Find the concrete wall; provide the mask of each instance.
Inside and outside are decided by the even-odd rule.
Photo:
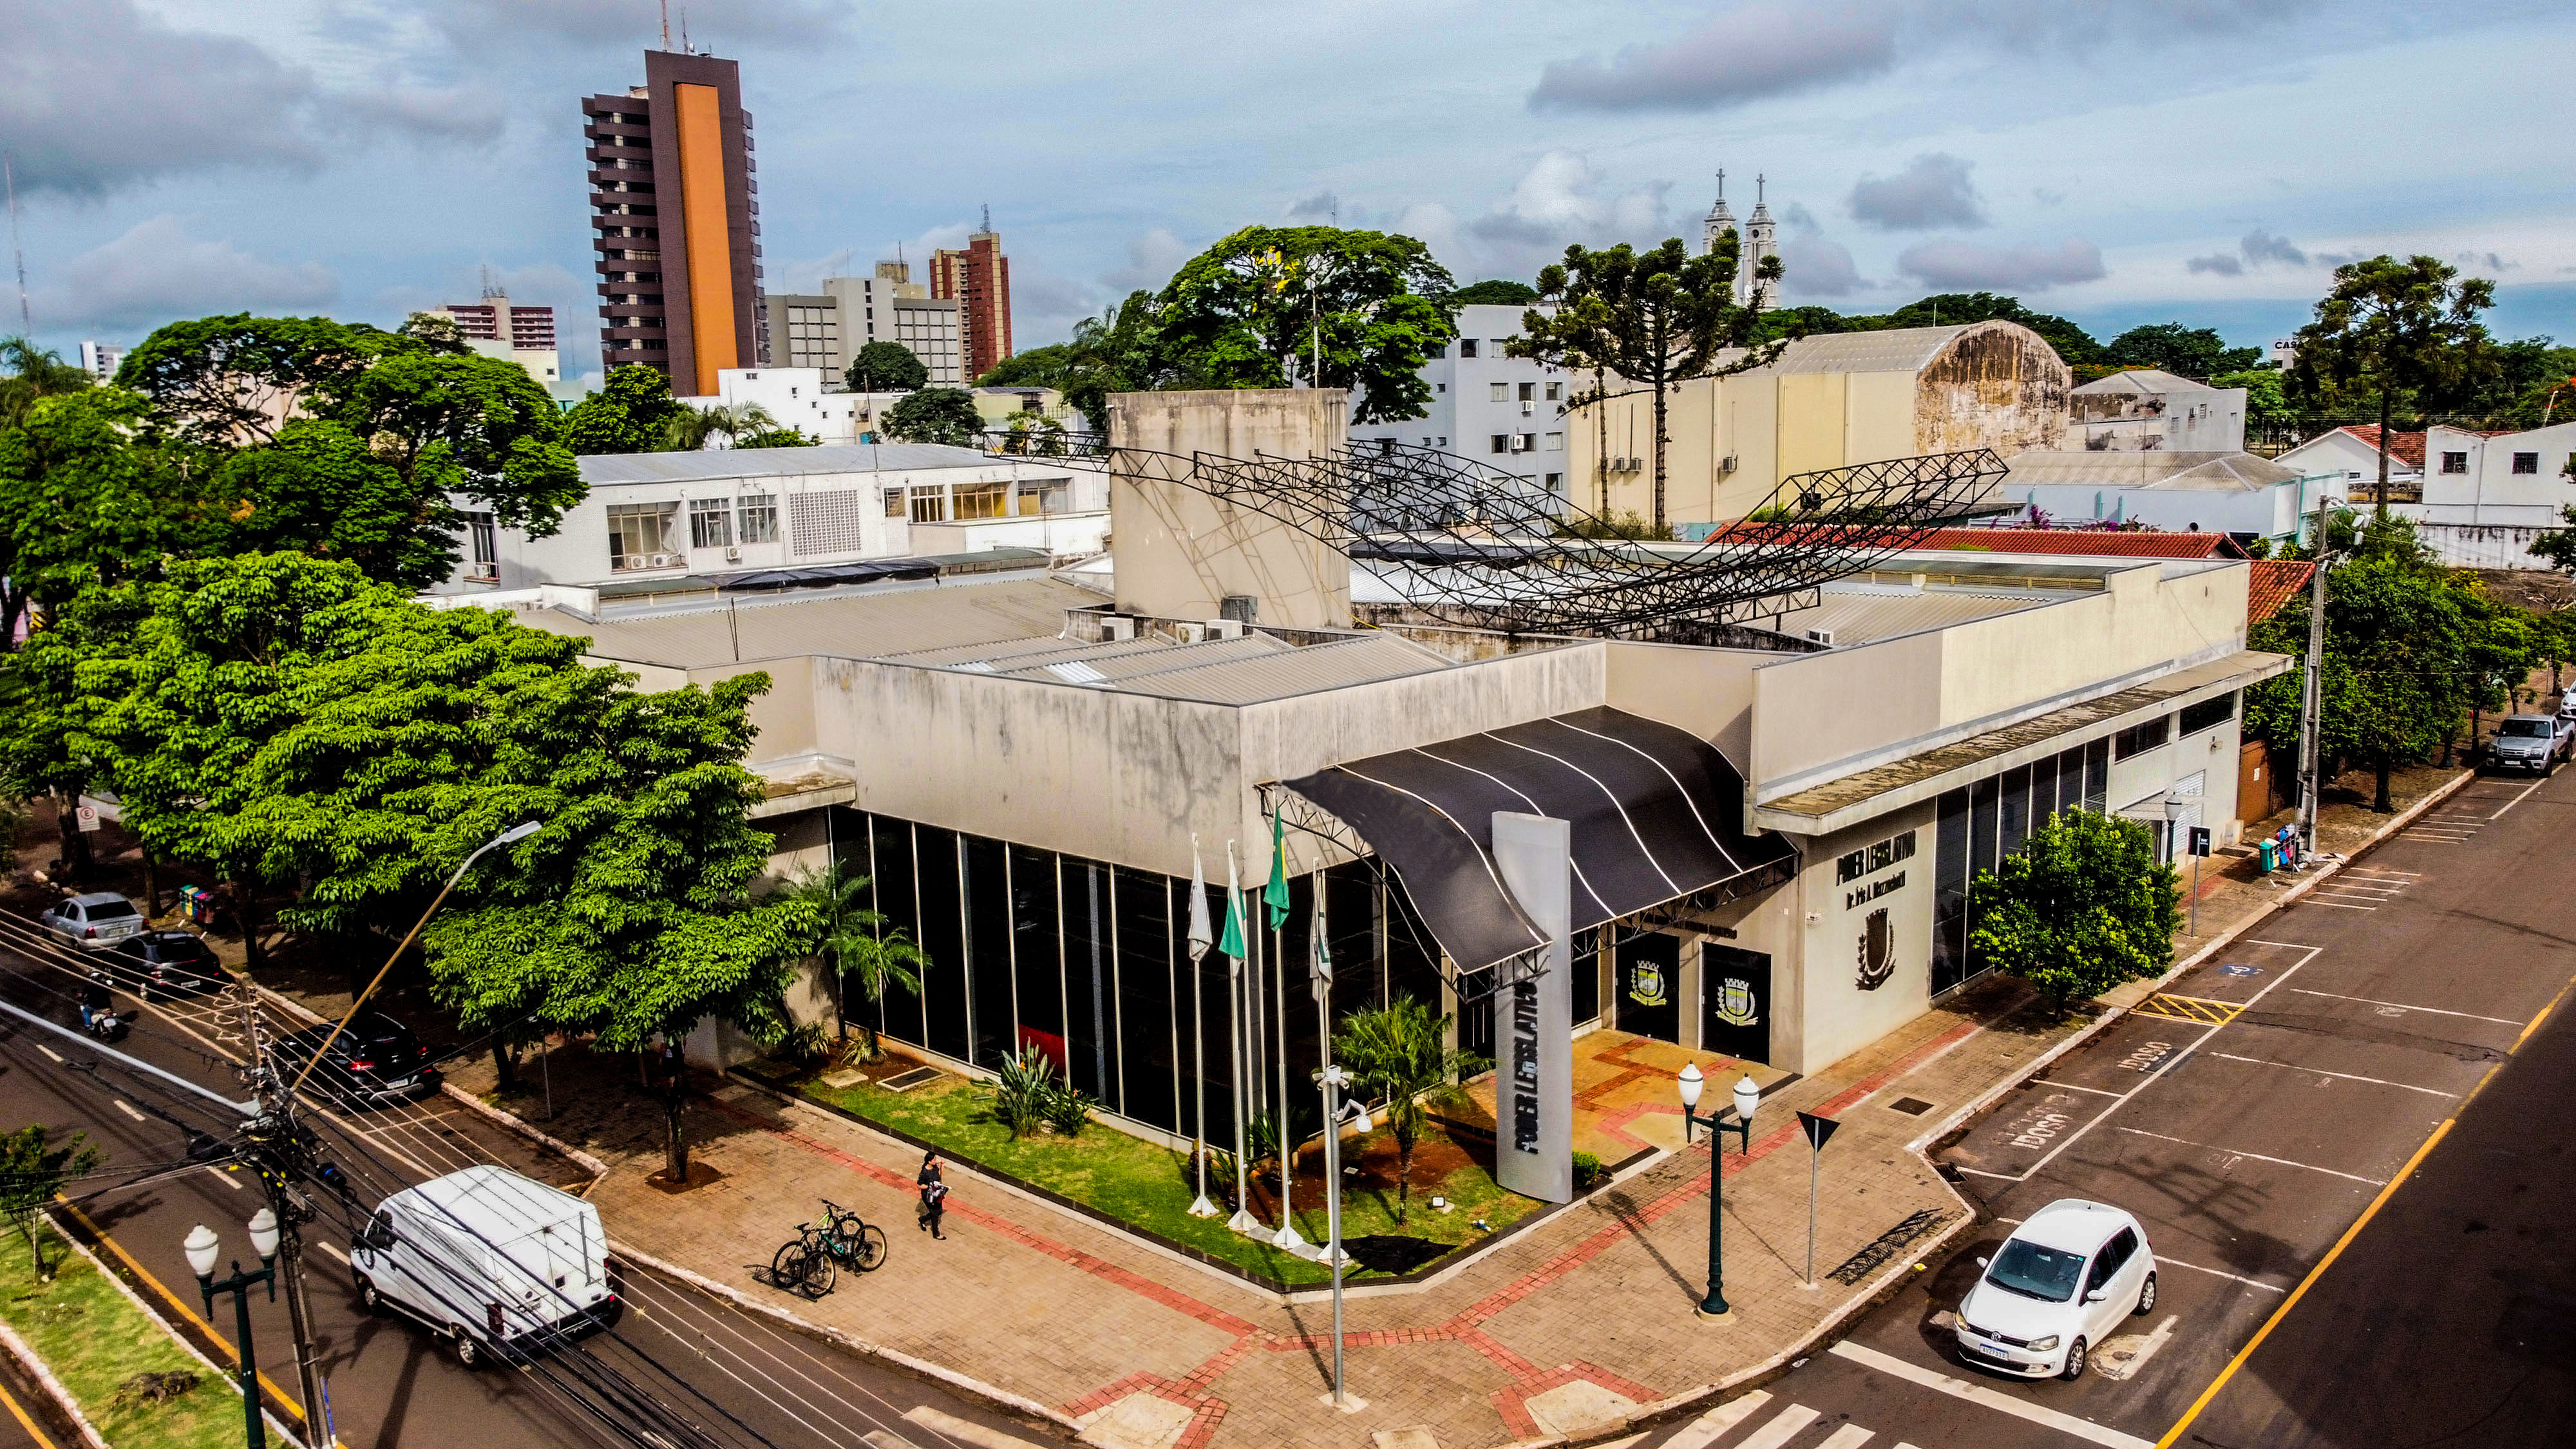
[[[1784,988],[1775,955],[1775,996],[1796,1011],[1796,1060],[1772,1063],[1793,1070],[1813,1072],[1866,1045],[1922,1013],[1930,997],[1929,958],[1936,847],[1933,802],[1924,802],[1834,834],[1801,840],[1802,871],[1788,893],[1794,896],[1797,971],[1793,990]],[[1846,884],[1838,881],[1838,857],[1908,831],[1916,832],[1915,856]],[[1892,956],[1890,973],[1874,988],[1863,988],[1860,969],[1872,916],[1882,911]],[[1853,893],[1902,876],[1904,885],[1854,905]],[[1775,1053],[1784,1034],[1775,1033]]]
[[[1619,641],[1607,644],[1607,705],[1681,728],[1711,744],[1742,772],[1750,765],[1755,667],[1780,656],[1764,651],[1706,649],[1682,646]]]
[[[1118,563],[1116,583],[1119,612],[1174,618],[1216,618],[1226,595],[1249,595],[1257,600],[1257,622],[1305,628],[1347,627],[1351,623],[1348,557],[1290,524],[1142,471],[1121,471],[1112,478],[1111,532]],[[1259,454],[1301,460],[1335,450],[1346,443],[1347,398],[1319,390],[1225,390],[1118,394],[1109,398],[1111,444],[1186,458],[1202,453],[1249,461]]]
[[[2177,564],[2159,561],[2113,574],[2105,591],[1940,630],[1817,654],[1773,657],[1757,665],[1750,779],[1763,800],[1916,751],[1939,739],[1964,736],[2056,707],[2056,702],[2124,680],[2241,651],[2245,633],[2246,571],[2242,562]]]
[[[2043,337],[2015,323],[1990,321],[1967,328],[1922,370],[1915,398],[1914,454],[1933,454],[1987,447],[2006,457],[2021,451],[2060,447],[2067,427],[2067,396],[2071,388],[2071,371]]]

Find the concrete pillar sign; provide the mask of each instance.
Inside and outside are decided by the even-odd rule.
[[[1507,890],[1526,918],[1549,939],[1532,963],[1508,963],[1504,975],[1521,977],[1501,990],[1495,1001],[1497,1180],[1508,1190],[1549,1203],[1572,1199],[1571,900],[1570,832],[1565,820],[1499,811],[1492,816],[1493,858]]]

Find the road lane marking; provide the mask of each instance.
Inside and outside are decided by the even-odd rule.
[[[2186,1268],[2198,1272],[2231,1280],[2252,1288],[2275,1293],[2287,1292],[2286,1288],[2212,1268],[2157,1254],[2154,1259],[2158,1267],[2171,1266]]]
[[[2033,1082],[2033,1085],[2052,1090],[2059,1089],[2073,1090],[2118,1098],[2124,1098],[2127,1094],[2119,1092],[2062,1082],[2047,1080]]]
[[[55,1441],[42,1429],[5,1387],[0,1387],[0,1401],[40,1449],[56,1449]]]
[[[1819,1410],[1793,1403],[1737,1444],[1736,1449],[1779,1449],[1820,1417]]]
[[[205,1170],[226,1186],[236,1191],[244,1191],[244,1185],[226,1169],[210,1166]]]
[[[2502,1025],[2522,1026],[2523,1022],[2513,1019],[2499,1018],[2463,1012],[2427,1007],[2300,988],[2293,988],[2295,993],[2350,1001],[2409,1012],[2421,1012],[2489,1022]]]
[[[1873,1432],[1855,1424],[1847,1423],[1816,1447],[1819,1449],[1857,1449],[1873,1436]]]
[[[2213,1057],[2261,1065],[2269,1065],[2326,1077],[2357,1081],[2455,1099],[2460,1094],[2369,1077],[2322,1070],[2279,1061],[2212,1052]]]
[[[165,1301],[182,1319],[191,1324],[237,1366],[241,1361],[239,1348],[212,1327],[118,1243],[85,1214],[77,1204],[57,1193],[54,1198],[54,1205],[69,1213],[97,1242],[108,1249],[126,1270]],[[300,1425],[304,1420],[304,1409],[262,1370],[257,1379],[272,1401],[271,1412],[280,1409]]]
[[[2028,1402],[1982,1385],[1922,1367],[1845,1339],[1832,1345],[1831,1353],[1920,1386],[2114,1449],[2155,1449],[2151,1442],[2069,1414]]]
[[[58,1064],[62,1064],[64,1059],[47,1047],[38,1042],[36,1049],[49,1059]]]
[[[2346,867],[2345,874],[2354,874],[2417,877],[2425,873],[2386,867],[2356,866]]]
[[[345,1266],[349,1266],[351,1261],[347,1253],[335,1244],[325,1240],[317,1240],[315,1246]]]
[[[2179,1315],[2169,1315],[2151,1333],[2122,1335],[2106,1339],[2095,1354],[2094,1364],[2104,1377],[2116,1381],[2126,1380],[2135,1376],[2170,1338]]]
[[[905,1420],[963,1443],[977,1445],[981,1449],[1037,1449],[1030,1441],[950,1414],[926,1404],[916,1407],[902,1415]]]
[[[2486,819],[2494,820],[2513,808],[2548,781],[2549,777],[2544,775],[2541,779],[2535,781],[2516,795]]]
[[[2186,1411],[2178,1422],[2154,1443],[2153,1449],[2171,1449],[2307,1292],[2319,1280],[2456,1123],[2454,1118],[2443,1121],[2422,1143],[2397,1174],[2390,1179],[2363,1212]]]
[[[1704,1449],[1756,1412],[1772,1398],[1768,1391],[1757,1390],[1712,1409],[1676,1433],[1666,1442],[1665,1449]]]
[[[2276,1164],[2290,1166],[2375,1186],[2382,1185],[2385,1180],[2368,1178],[2286,1159],[2217,1146],[2129,1127],[2121,1126],[2115,1130],[2219,1153],[2235,1158],[2258,1160]]]
[[[120,1098],[111,1098],[113,1104],[126,1115],[133,1120],[140,1122],[148,1122],[150,1118]]]

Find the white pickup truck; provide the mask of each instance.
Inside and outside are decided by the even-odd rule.
[[[470,1368],[495,1355],[508,1358],[549,1346],[589,1327],[613,1322],[619,1303],[606,1269],[606,1239],[594,1204],[498,1166],[475,1166],[388,1196],[349,1252],[357,1288],[369,1312],[399,1311],[452,1341],[459,1362]]]

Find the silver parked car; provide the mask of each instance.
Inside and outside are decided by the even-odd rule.
[[[147,921],[130,900],[114,892],[93,892],[67,898],[39,914],[38,923],[62,940],[85,949],[103,950],[146,929]]]
[[[2545,775],[2566,755],[2572,738],[2576,738],[2576,721],[2544,715],[2514,715],[2501,720],[2492,744],[2494,766],[2500,770],[2526,770]]]

